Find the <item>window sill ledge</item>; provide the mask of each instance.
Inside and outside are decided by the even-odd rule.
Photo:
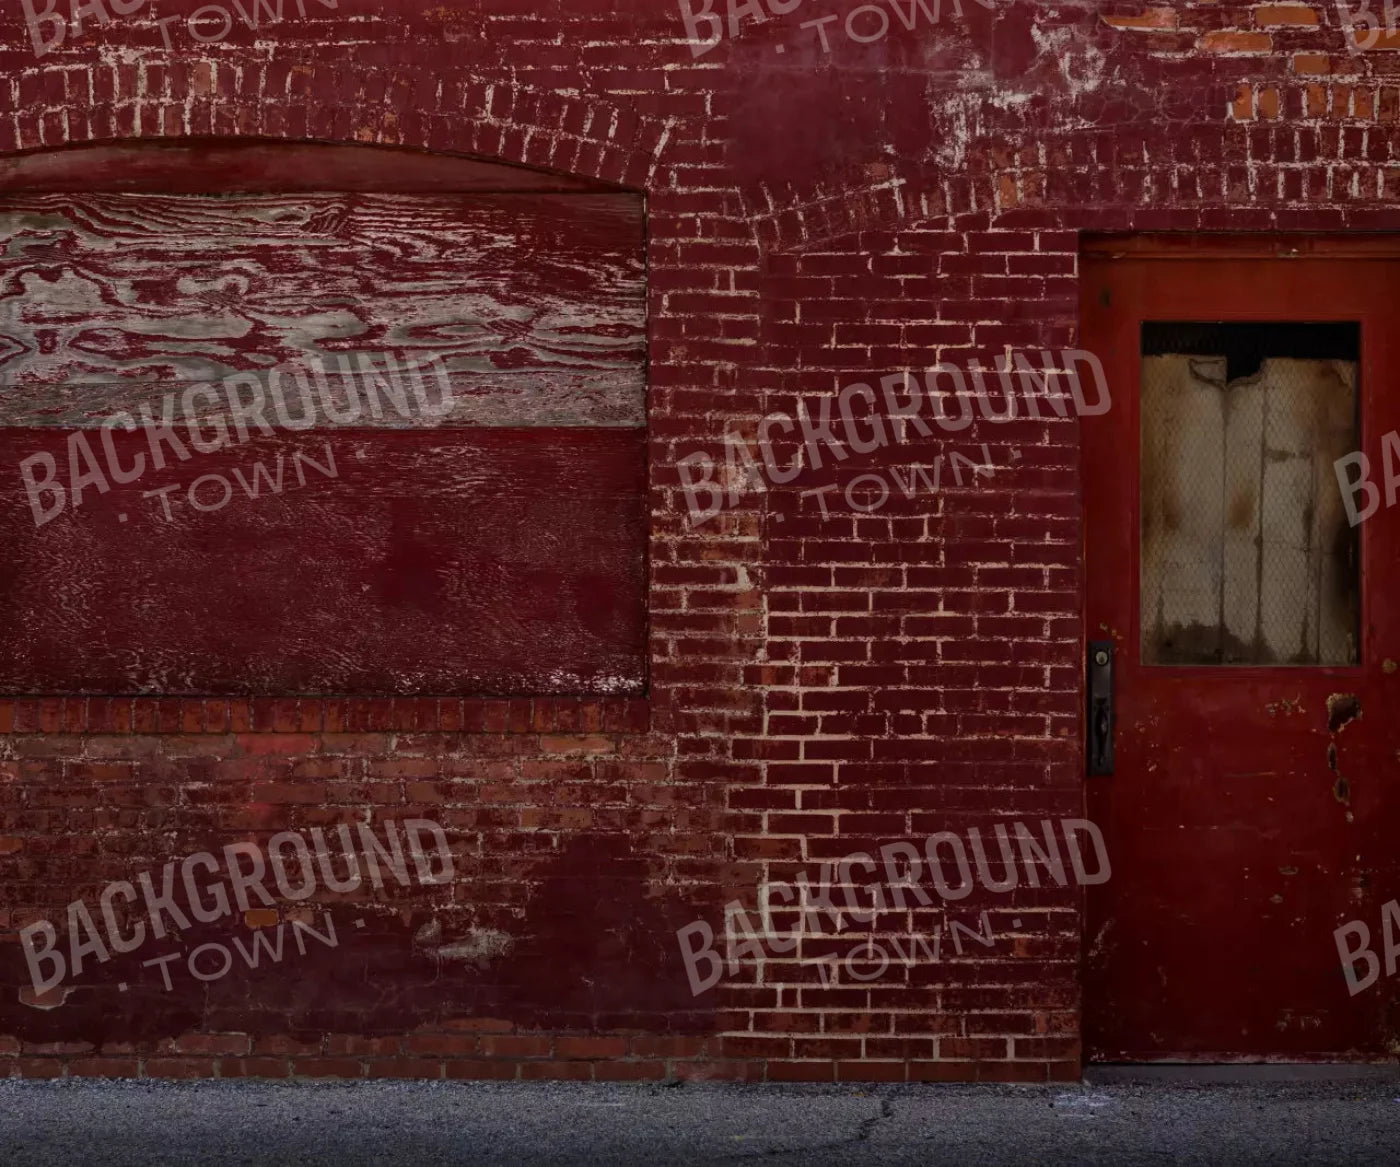
[[[646,697],[375,698],[243,698],[41,697],[0,698],[0,734],[151,734],[186,735],[244,733],[334,733],[419,732],[485,734],[576,733],[648,733],[651,721],[650,701]]]

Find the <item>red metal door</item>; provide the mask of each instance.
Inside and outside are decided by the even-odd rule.
[[[1400,636],[1389,581],[1397,562],[1400,510],[1385,507],[1382,436],[1397,427],[1400,371],[1394,310],[1400,299],[1400,248],[1386,244],[1257,238],[1251,241],[1100,240],[1085,250],[1082,299],[1083,346],[1101,356],[1112,392],[1112,409],[1083,421],[1087,638],[1115,644],[1114,773],[1087,779],[1089,813],[1106,833],[1113,878],[1088,892],[1085,963],[1085,1041],[1089,1060],[1325,1060],[1393,1056],[1400,1025],[1399,975],[1386,975],[1381,906],[1396,896],[1400,719],[1393,710],[1400,690]],[[1347,522],[1333,465],[1337,456],[1360,448],[1368,457],[1382,505],[1356,527]],[[1378,981],[1353,995],[1343,971],[1333,930],[1356,918],[1366,923],[1381,966]]]

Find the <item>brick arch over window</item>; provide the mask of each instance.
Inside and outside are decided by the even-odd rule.
[[[676,186],[676,175],[663,157],[670,142],[670,124],[586,95],[575,96],[471,78],[422,77],[416,71],[347,66],[335,70],[305,65],[241,62],[237,69],[209,61],[172,60],[161,67],[158,92],[147,74],[129,66],[92,65],[65,73],[65,89],[86,99],[54,108],[52,88],[38,72],[21,78],[18,109],[29,111],[0,121],[0,175],[9,169],[7,154],[116,141],[168,141],[186,138],[253,139],[392,146],[486,159],[646,191]],[[224,94],[234,88],[257,99],[227,99]],[[377,103],[364,95],[383,95]]]
[[[170,194],[223,194],[316,191],[352,193],[554,193],[613,192],[625,189],[596,179],[563,175],[525,166],[467,156],[446,155],[399,147],[258,139],[180,138],[86,143],[55,150],[29,151],[0,162],[0,192],[33,193],[93,191]]]

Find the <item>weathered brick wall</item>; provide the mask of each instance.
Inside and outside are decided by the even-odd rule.
[[[216,702],[22,700],[0,705],[0,924],[8,935],[117,879],[232,842],[350,821],[434,818],[448,830],[459,873],[454,884],[279,906],[284,920],[334,905],[342,942],[266,969],[164,991],[156,971],[111,962],[57,999],[35,1001],[16,943],[0,959],[0,1057],[18,1074],[435,1076],[1061,1079],[1078,1075],[1079,904],[1074,888],[974,894],[952,913],[970,923],[987,908],[996,945],[824,987],[815,966],[769,960],[692,997],[674,931],[700,915],[720,931],[724,901],[853,852],[999,820],[1071,817],[1081,811],[1079,486],[1075,421],[1018,421],[860,455],[689,529],[674,463],[696,448],[723,457],[723,430],[896,370],[1073,344],[1079,231],[1394,228],[1396,54],[1352,51],[1331,4],[971,3],[864,45],[832,30],[829,53],[805,21],[856,6],[813,1],[790,15],[752,21],[696,59],[672,3],[489,0],[431,5],[340,0],[201,47],[176,22],[169,50],[152,16],[194,12],[197,3],[157,0],[36,60],[17,4],[0,14],[0,154],[99,140],[213,135],[388,144],[474,154],[616,182],[648,193],[652,491],[650,699],[632,702]],[[957,450],[979,461],[984,442],[997,473],[860,514],[833,494],[828,517],[802,490]],[[919,910],[875,923],[898,936],[937,932],[944,913]],[[180,940],[185,950],[230,929],[226,921]]]

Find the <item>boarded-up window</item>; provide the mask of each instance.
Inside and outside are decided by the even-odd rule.
[[[0,197],[0,605],[0,691],[15,693],[227,695],[638,693],[644,689],[645,492],[643,215],[639,198],[623,194],[252,194],[227,197],[115,193]],[[274,376],[289,407],[285,419],[272,407]],[[247,411],[261,392],[264,426]]]
[[[1357,663],[1358,579],[1355,533],[1347,523],[1333,467],[1335,460],[1358,447],[1356,421],[1359,334],[1356,325],[1150,324],[1144,326],[1141,396],[1141,611],[1144,664],[1246,664],[1345,665]]]

